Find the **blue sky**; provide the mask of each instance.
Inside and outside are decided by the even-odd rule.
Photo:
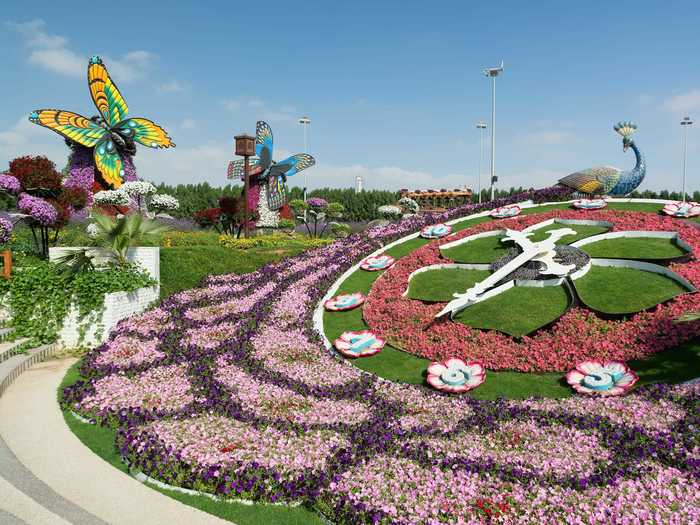
[[[309,149],[319,163],[308,172],[309,186],[352,187],[356,175],[364,176],[366,188],[427,188],[477,184],[479,140],[474,124],[481,119],[490,124],[490,82],[480,71],[504,59],[506,69],[497,84],[497,171],[502,186],[547,186],[570,172],[602,164],[628,169],[633,163],[632,152],[624,153],[611,125],[623,118],[638,123],[637,143],[648,159],[648,172],[643,189],[680,188],[681,175],[681,137],[678,122],[686,114],[700,120],[700,8],[696,2],[470,2],[153,2],[114,2],[115,12],[99,11],[95,2],[9,1],[0,13],[0,43],[3,78],[0,89],[0,166],[18,154],[46,154],[63,167],[67,151],[59,136],[25,121],[31,109],[54,107],[94,115],[85,77],[88,56],[100,53],[128,103],[131,115],[149,117],[167,128],[178,148],[154,151],[141,146],[135,160],[140,176],[153,181],[225,183],[226,163],[232,156],[232,136],[243,131],[253,132],[258,119],[266,119],[274,130],[277,156],[303,151],[303,135],[296,119],[306,113],[311,119]],[[689,136],[688,187],[700,190],[700,129],[694,127]],[[485,150],[485,185],[489,153]]]

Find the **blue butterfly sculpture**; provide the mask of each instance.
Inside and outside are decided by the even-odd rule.
[[[315,164],[315,159],[309,154],[296,154],[278,162],[272,161],[273,147],[273,135],[270,127],[265,121],[258,121],[256,125],[256,157],[249,159],[250,165],[250,175],[256,176],[267,184],[267,199],[269,208],[274,211],[282,207],[288,201],[286,179]],[[228,178],[244,178],[244,160],[230,161],[228,168]]]

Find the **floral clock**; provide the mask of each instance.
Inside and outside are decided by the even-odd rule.
[[[429,226],[422,229],[420,235],[421,237],[431,239],[437,239],[442,238],[450,234],[452,230],[451,226],[444,224],[441,223]]]
[[[377,255],[379,256],[370,257],[366,258],[360,265],[363,270],[370,271],[379,271],[384,270],[390,267],[395,263],[395,259],[390,256],[386,255]]]
[[[344,311],[353,309],[363,304],[365,300],[365,296],[360,293],[355,293],[351,294],[342,294],[334,297],[324,302],[324,308],[329,311]]]
[[[700,230],[661,216],[646,213],[591,211],[584,221],[576,211],[556,211],[479,224],[419,248],[398,261],[390,271],[390,278],[375,281],[363,307],[363,316],[370,330],[403,351],[435,362],[455,357],[467,362],[476,361],[488,369],[530,372],[566,372],[585,360],[637,360],[700,335],[700,323],[673,323],[683,313],[700,310],[700,294],[693,293],[700,282],[700,262],[688,257],[692,251],[700,251]],[[494,255],[487,261],[476,257],[487,243],[491,243]],[[632,292],[639,286],[647,286],[656,292],[641,295]],[[644,252],[637,252],[640,243],[647,246]]]
[[[477,387],[483,383],[485,379],[485,368],[480,363],[474,362],[466,362],[460,359],[454,358],[448,359],[443,362],[435,362],[430,365],[427,370],[427,383],[438,390],[450,393],[464,393]]]
[[[601,362],[597,361],[585,361],[578,364],[576,368],[567,373],[566,380],[578,393],[596,396],[616,396],[624,394],[637,382],[638,376],[624,363],[616,361]]]
[[[366,330],[361,331],[354,331],[344,332],[334,343],[335,348],[343,355],[350,358],[368,357],[376,354],[381,351],[385,344],[384,340],[378,337],[373,332]]]
[[[514,217],[520,214],[522,210],[521,210],[520,206],[514,205],[512,206],[505,206],[496,208],[490,212],[490,217],[501,219]]]
[[[580,199],[572,202],[572,206],[577,209],[586,210],[596,210],[604,208],[607,206],[607,202],[603,199]]]
[[[666,204],[663,208],[663,213],[672,217],[685,218],[700,216],[700,203],[694,202],[675,202]]]

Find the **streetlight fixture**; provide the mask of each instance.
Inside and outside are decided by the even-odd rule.
[[[686,193],[685,189],[686,185],[686,170],[687,148],[687,135],[688,129],[693,123],[687,115],[680,123],[682,127],[683,131],[683,168],[682,191],[682,201],[686,203]]]
[[[304,135],[304,153],[308,154],[308,138],[307,133],[308,127],[312,121],[306,115],[298,119],[299,124],[303,127]],[[308,200],[307,199],[308,177],[308,172],[305,172],[304,177],[304,201]]]
[[[476,124],[476,128],[479,129],[480,137],[480,154],[479,158],[478,179],[478,203],[482,203],[482,198],[481,177],[482,173],[483,153],[483,147],[484,131],[487,127],[486,123],[480,121]]]
[[[255,137],[246,134],[234,136],[235,144],[235,154],[244,157],[244,215],[243,219],[244,223],[244,236],[249,238],[249,223],[248,219],[249,215],[249,202],[248,198],[249,180],[249,157],[254,156],[255,154]]]
[[[495,137],[496,93],[496,78],[503,70],[505,68],[502,60],[500,66],[492,68],[487,68],[483,70],[485,76],[492,78],[492,116],[491,139],[491,200],[494,200],[494,185],[497,179],[495,172]]]

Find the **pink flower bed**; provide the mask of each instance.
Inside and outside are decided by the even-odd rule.
[[[519,341],[495,331],[484,332],[447,319],[433,319],[445,304],[428,304],[402,296],[408,285],[408,277],[414,271],[427,265],[451,262],[440,257],[439,244],[490,230],[508,228],[519,230],[551,218],[581,218],[610,221],[616,230],[678,231],[682,239],[690,245],[694,253],[700,253],[700,230],[667,217],[635,212],[555,211],[547,213],[521,216],[496,223],[490,222],[476,225],[450,237],[449,241],[437,240],[401,259],[376,281],[366,301],[363,312],[365,320],[372,331],[389,343],[413,354],[435,361],[454,357],[483,363],[488,369],[509,369],[523,371],[566,371],[587,359],[626,361],[643,357],[675,346],[700,334],[700,322],[675,324],[674,319],[686,312],[700,310],[700,294],[683,294],[649,312],[642,312],[627,320],[603,320],[586,310],[574,307],[549,328]],[[670,269],[700,287],[700,261],[693,260],[687,263],[670,264]]]
[[[309,431],[303,435],[280,431],[273,428],[258,429],[249,424],[217,415],[202,415],[180,420],[169,420],[156,422],[146,426],[143,431],[151,432],[161,440],[165,446],[173,450],[180,450],[183,459],[199,468],[214,466],[224,467],[231,464],[245,465],[254,463],[269,468],[275,468],[280,472],[287,474],[309,469],[316,470],[323,468],[330,453],[335,447],[348,445],[347,440],[339,434],[326,430]]]
[[[120,335],[108,343],[105,350],[96,358],[96,363],[100,365],[110,365],[121,368],[147,363],[151,363],[165,356],[165,354],[156,349],[159,342],[158,338],[144,341],[138,338]]]
[[[244,409],[254,412],[258,416],[311,425],[318,424],[340,424],[355,425],[364,421],[370,416],[367,408],[362,404],[356,401],[321,399],[298,394],[291,390],[257,380],[237,366],[225,363],[227,358],[223,357],[218,360],[215,378],[233,392],[234,397],[240,401]]]
[[[121,409],[138,408],[145,410],[174,410],[182,408],[195,400],[187,374],[185,365],[170,365],[153,368],[132,378],[128,377],[122,373],[111,374],[95,382],[95,393],[85,397],[74,408],[83,412],[93,414],[104,414],[117,411]]]
[[[228,322],[210,325],[209,324],[196,328],[191,328],[186,330],[187,337],[186,341],[195,346],[206,349],[212,349],[217,347],[223,342],[234,337],[240,330],[240,322]]]

